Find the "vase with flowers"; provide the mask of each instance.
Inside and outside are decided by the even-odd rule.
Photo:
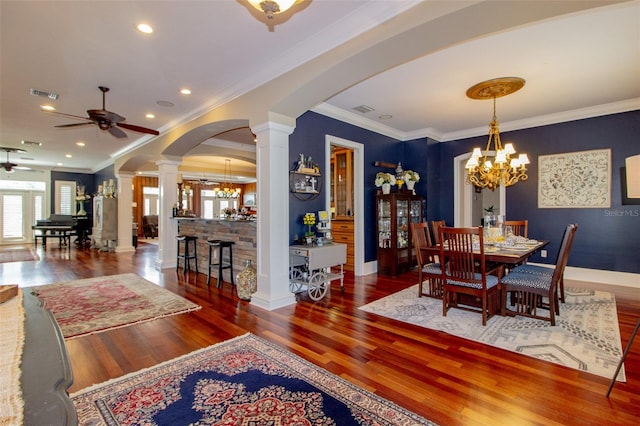
[[[404,182],[406,183],[408,191],[409,190],[413,190],[414,188],[415,183],[419,181],[420,180],[420,176],[419,175],[416,171],[410,170],[405,170],[403,176]]]
[[[237,214],[237,210],[235,208],[229,207],[227,207],[222,209],[222,213],[225,218],[229,219],[233,217],[233,216]]]
[[[307,226],[307,230],[305,233],[305,241],[307,245],[312,245],[315,234],[311,228],[316,224],[316,218],[315,213],[310,213],[306,213],[303,217],[303,224]]]
[[[375,183],[374,181],[376,187],[381,187],[383,194],[389,194],[391,185],[396,185],[396,180],[395,176],[390,173],[383,172],[379,172],[376,174]]]

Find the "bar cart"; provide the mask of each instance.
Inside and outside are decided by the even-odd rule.
[[[341,291],[344,291],[343,272],[343,266],[346,261],[346,244],[330,243],[321,246],[301,245],[294,245],[290,246],[290,258],[289,287],[290,291],[297,294],[306,291],[311,299],[315,301],[321,300],[326,294],[330,287],[331,281],[340,279],[340,283]],[[336,270],[339,266],[339,272]]]

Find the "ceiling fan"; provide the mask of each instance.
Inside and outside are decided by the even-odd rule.
[[[117,138],[124,138],[128,136],[121,128],[137,132],[155,135],[159,135],[159,131],[135,125],[123,123],[127,119],[113,112],[106,110],[105,103],[106,94],[109,90],[109,87],[99,86],[102,93],[103,100],[102,109],[91,109],[87,110],[88,117],[84,117],[52,111],[42,111],[77,119],[85,120],[85,122],[60,125],[54,126],[59,128],[72,127],[95,124],[102,130],[108,131],[112,135]]]
[[[30,168],[22,166],[18,166],[17,164],[10,162],[9,157],[9,153],[25,153],[26,151],[22,149],[18,148],[8,147],[0,147],[0,151],[6,151],[6,162],[0,163],[0,168],[4,169],[5,173],[12,173],[16,170],[31,170]]]

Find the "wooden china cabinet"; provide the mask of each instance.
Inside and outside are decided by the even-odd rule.
[[[377,266],[379,274],[395,276],[399,273],[404,272],[417,264],[409,224],[421,222],[423,217],[423,198],[413,194],[409,191],[386,194],[380,194],[376,197],[378,245],[377,252]]]

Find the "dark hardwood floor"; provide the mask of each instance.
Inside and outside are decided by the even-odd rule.
[[[271,341],[312,362],[352,382],[442,425],[535,425],[600,424],[637,425],[640,418],[640,337],[634,342],[625,364],[627,383],[617,383],[609,399],[605,397],[610,380],[430,330],[394,321],[361,311],[357,307],[417,283],[417,272],[410,272],[393,279],[375,275],[360,277],[347,274],[344,295],[335,281],[330,295],[316,303],[304,299],[293,305],[268,312],[238,299],[233,288],[226,282],[221,289],[206,286],[206,275],[176,273],[173,269],[155,271],[156,245],[140,244],[135,254],[102,253],[88,249],[72,249],[69,254],[52,243],[46,250],[38,246],[39,261],[0,264],[0,282],[17,283],[24,287],[97,276],[133,272],[201,305],[200,310],[66,341],[74,376],[72,392],[158,363],[206,346],[249,332]],[[598,286],[616,294],[622,344],[626,346],[640,313],[640,297],[638,290],[627,287]],[[594,286],[568,281],[568,286]]]

